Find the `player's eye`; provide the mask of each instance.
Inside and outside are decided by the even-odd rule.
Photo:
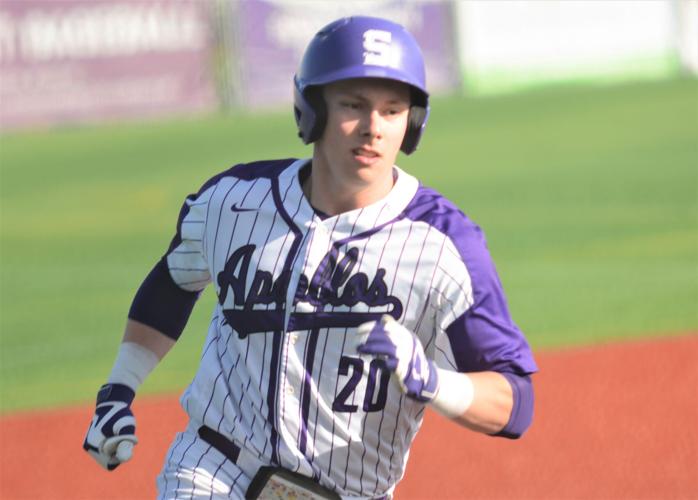
[[[361,108],[361,104],[357,101],[343,101],[339,103],[342,107],[353,110],[358,110]]]
[[[387,109],[385,113],[386,116],[388,116],[392,117],[397,116],[403,113],[406,109],[405,107],[399,106],[395,106],[397,107],[392,107]]]

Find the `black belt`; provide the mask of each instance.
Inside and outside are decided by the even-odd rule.
[[[234,463],[237,462],[240,452],[240,448],[234,443],[226,437],[218,432],[206,426],[203,426],[198,429],[198,434],[200,438],[223,454],[229,460]]]
[[[327,489],[312,481],[311,479],[296,473],[276,467],[266,466],[261,468],[252,480],[249,490],[246,494],[246,498],[256,498],[272,474],[278,474],[294,481],[298,484],[302,484],[303,488],[313,492],[321,498],[334,499],[341,498],[338,494]],[[228,438],[216,431],[206,426],[203,426],[198,429],[198,434],[201,439],[216,449],[232,462],[237,463],[241,449]],[[386,500],[392,497],[386,496],[378,497],[374,500]]]

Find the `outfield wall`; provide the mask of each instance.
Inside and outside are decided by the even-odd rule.
[[[545,1],[359,0],[355,2],[304,0],[3,0],[0,4],[0,130],[209,112],[223,110],[279,108],[292,102],[291,77],[312,34],[332,19],[351,14],[368,14],[389,18],[401,23],[414,33],[425,53],[428,86],[433,94],[460,92],[482,94],[510,91],[553,82],[576,81],[596,82],[675,75],[682,70],[698,73],[698,0],[612,0],[601,2],[554,0]]]
[[[405,26],[417,39],[425,55],[427,78],[432,93],[450,93],[460,87],[460,72],[453,28],[453,3],[449,1],[420,1],[388,0],[348,2],[319,2],[315,0],[246,0],[230,4],[229,14],[234,28],[234,38],[228,45],[227,53],[235,55],[236,64],[231,64],[232,80],[238,84],[230,86],[233,103],[255,109],[273,107],[290,103],[293,95],[291,80],[308,42],[317,31],[333,20],[348,15],[370,15],[391,19]]]
[[[199,1],[129,0],[94,2],[87,0],[3,0],[0,7],[0,128],[8,128],[90,122],[168,114],[213,111],[218,105],[210,63],[212,51],[208,4]]]
[[[697,0],[652,0],[648,1],[606,0],[602,2],[555,0],[536,2],[501,0],[494,2],[476,1],[456,2],[459,50],[461,55],[464,85],[470,93],[498,93],[551,83],[572,82],[607,82],[636,79],[661,78],[679,73],[682,61],[686,68],[696,72],[698,20],[693,12],[698,5]]]

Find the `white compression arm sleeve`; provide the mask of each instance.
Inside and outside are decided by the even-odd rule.
[[[159,359],[155,353],[139,344],[132,342],[123,342],[120,346],[118,354],[108,380],[109,383],[117,383],[126,385],[136,391],[148,375],[155,367],[158,363]]]
[[[474,397],[474,387],[472,381],[468,375],[463,373],[437,368],[439,384],[439,387],[436,395],[429,404],[437,411],[448,418],[457,418],[464,414],[470,406]]]

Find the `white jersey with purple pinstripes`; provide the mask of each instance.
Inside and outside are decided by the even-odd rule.
[[[181,400],[192,421],[216,429],[265,463],[276,464],[311,477],[343,495],[376,496],[389,492],[403,475],[409,449],[422,420],[424,404],[406,398],[392,381],[382,361],[357,355],[354,328],[388,313],[419,336],[427,354],[442,368],[464,371],[495,369],[523,372],[535,370],[527,343],[510,318],[480,230],[437,192],[421,187],[416,179],[395,166],[396,182],[388,196],[370,206],[321,219],[304,196],[298,174],[309,160],[279,160],[238,166],[213,178],[185,202],[174,243],[166,259],[172,279],[184,290],[199,291],[212,281],[217,299],[198,372]],[[475,279],[482,280],[482,292],[475,288]],[[485,304],[469,315],[479,301]]]

